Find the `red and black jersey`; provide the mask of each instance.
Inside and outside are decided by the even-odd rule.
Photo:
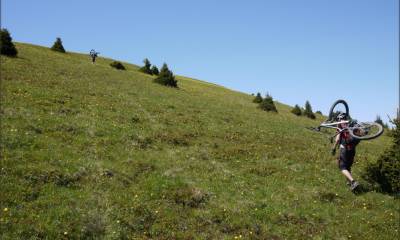
[[[357,145],[360,141],[360,140],[354,138],[350,135],[348,131],[342,131],[344,132],[340,133],[340,144],[344,146],[346,150],[354,150]]]

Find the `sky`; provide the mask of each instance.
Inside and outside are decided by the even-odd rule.
[[[165,61],[174,73],[218,84],[240,92],[270,94],[275,100],[293,106],[298,103],[302,107],[308,99],[314,111],[319,110],[326,114],[334,100],[345,99],[349,104],[351,116],[361,121],[374,121],[379,114],[386,123],[389,115],[394,117],[399,104],[399,0],[250,0],[246,1],[232,0],[168,0],[137,1],[133,0],[98,1],[90,0],[41,0],[35,1],[1,0],[1,26],[9,30],[14,41],[49,46],[53,45],[55,38],[60,36],[67,51],[87,53],[94,48],[103,56],[140,65],[145,57],[159,67]]]

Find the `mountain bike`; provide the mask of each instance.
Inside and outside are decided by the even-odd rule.
[[[349,109],[347,102],[340,99],[333,103],[329,111],[328,118],[327,120],[321,123],[318,127],[314,128],[309,128],[319,132],[323,128],[335,129],[336,133],[330,137],[331,142],[333,142],[333,139],[339,134],[345,131],[349,132],[349,133],[353,138],[361,140],[370,140],[379,137],[383,132],[383,127],[381,124],[374,122],[359,122],[350,118]]]

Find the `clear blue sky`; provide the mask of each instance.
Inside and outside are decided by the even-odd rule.
[[[211,0],[194,1],[184,0],[121,1],[44,0],[38,1],[3,0],[1,12],[2,27],[8,28],[15,41],[51,46],[56,37],[61,37],[67,50],[87,53],[93,48],[100,51],[101,55],[141,65],[145,57],[158,66],[166,62],[175,73],[219,84],[232,89],[248,93],[260,92],[264,94],[268,92],[278,101],[291,105],[297,104],[302,105],[309,99],[314,110],[328,111],[331,103],[341,97],[349,102],[352,116],[360,120],[374,120],[378,113],[386,122],[388,113],[394,117],[399,100],[399,0],[261,0],[257,1]]]

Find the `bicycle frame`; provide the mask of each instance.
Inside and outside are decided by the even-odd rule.
[[[335,122],[331,122],[333,123],[327,122],[325,122],[321,123],[319,127],[317,127],[317,131],[320,131],[321,126],[322,127],[327,128],[336,129],[337,131],[334,135],[330,137],[330,141],[332,142],[334,137],[336,137],[336,136],[344,131],[348,130],[348,127],[343,128],[339,128],[338,125],[341,124],[347,124],[351,121],[347,120],[343,120],[345,121]]]
[[[336,122],[328,123],[330,122],[325,122],[321,123],[319,127],[318,128],[322,127],[336,129],[341,129],[338,127],[336,127],[340,124],[347,124],[351,121],[347,120],[343,120],[345,121]]]

